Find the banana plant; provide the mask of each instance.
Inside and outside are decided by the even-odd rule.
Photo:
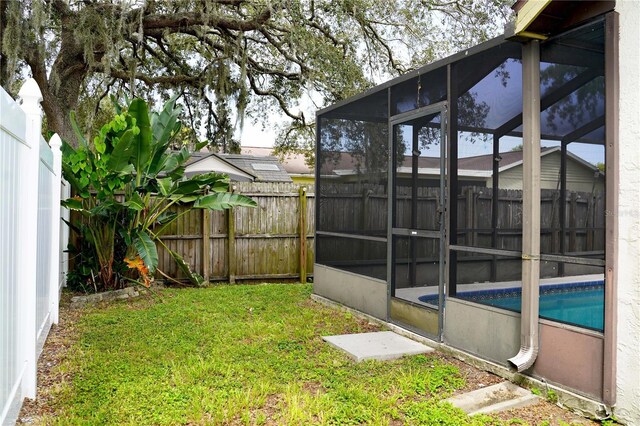
[[[204,279],[193,271],[179,254],[168,249],[161,238],[162,231],[179,217],[193,209],[223,210],[238,207],[256,207],[255,201],[245,196],[228,192],[229,181],[226,176],[214,173],[185,177],[185,163],[191,155],[186,148],[176,151],[169,149],[181,126],[179,119],[181,111],[174,98],[167,101],[161,111],[150,113],[146,101],[134,98],[125,109],[116,104],[116,116],[101,129],[91,145],[82,138],[79,148],[63,145],[63,173],[76,195],[63,202],[63,206],[79,212],[84,218],[87,231],[84,236],[94,248],[100,269],[97,274],[105,288],[114,288],[118,280],[114,273],[114,262],[124,262],[130,270],[137,271],[139,281],[148,287],[158,265],[157,244],[164,246],[176,261],[179,267],[194,284],[200,285]],[[125,259],[114,259],[116,240],[121,240],[126,246]],[[188,207],[178,214],[171,208],[179,205]]]

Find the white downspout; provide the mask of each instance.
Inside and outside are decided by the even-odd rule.
[[[523,228],[522,257],[521,345],[519,353],[508,360],[512,367],[521,372],[531,367],[537,358],[539,347],[538,325],[539,311],[540,234],[540,48],[538,39],[523,43],[522,54],[523,107]]]

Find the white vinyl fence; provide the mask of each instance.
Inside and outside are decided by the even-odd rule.
[[[50,141],[51,149],[41,135],[42,113],[40,107],[41,93],[35,81],[30,79],[22,87],[19,94],[21,105],[15,101],[0,87],[0,425],[11,425],[15,422],[24,398],[36,398],[37,361],[51,326],[58,322],[58,306],[60,289],[64,282],[65,260],[61,248],[66,246],[68,231],[65,226],[61,228],[61,212],[60,203],[61,191],[68,191],[68,186],[61,186],[61,139],[55,134]]]

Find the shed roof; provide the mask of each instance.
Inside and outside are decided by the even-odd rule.
[[[288,154],[280,161],[286,172],[292,175],[314,175],[314,169],[306,164],[306,160],[304,154]],[[273,148],[267,147],[256,147],[246,146],[242,148],[242,154],[263,157],[273,156]]]
[[[275,182],[292,182],[292,180],[283,166],[276,157],[266,157],[238,154],[216,154],[221,158],[233,165],[256,177],[256,181]]]
[[[339,175],[352,174],[358,169],[362,170],[366,169],[365,165],[361,164],[359,159],[349,153],[331,153],[332,161],[325,162],[322,170],[323,174],[335,174]],[[459,174],[466,175],[470,173],[477,176],[475,172],[491,172],[493,168],[493,154],[485,154],[476,156],[459,158],[458,163]],[[500,153],[499,169],[500,173],[523,163],[523,151],[508,151]],[[430,169],[435,173],[439,173],[440,163],[440,159],[435,157],[418,157],[418,168],[424,171]],[[598,170],[597,167],[571,152],[567,152],[568,158],[594,171]],[[541,158],[554,152],[558,152],[562,149],[559,147],[545,147],[541,148]],[[405,156],[400,169],[411,168],[412,162],[412,156]]]
[[[282,165],[275,156],[266,156],[268,157],[237,154],[222,154],[206,152],[195,152],[185,164],[187,174],[210,172],[215,172],[227,174],[232,180],[239,181],[286,182],[293,182]]]
[[[236,181],[246,181],[250,182],[256,180],[257,176],[236,166],[217,155],[209,152],[194,152],[190,157],[185,164],[186,169],[185,172],[188,176],[196,174],[214,172],[228,175],[231,180]]]

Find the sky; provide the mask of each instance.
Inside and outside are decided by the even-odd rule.
[[[246,120],[242,131],[237,130],[237,134],[240,139],[242,146],[261,147],[273,147],[276,136],[276,132],[272,128],[264,129],[259,125],[255,125],[248,120]],[[278,119],[282,121],[282,118]]]

